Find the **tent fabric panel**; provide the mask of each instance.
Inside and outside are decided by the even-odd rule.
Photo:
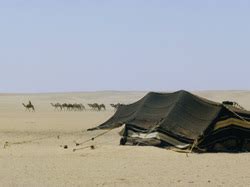
[[[241,119],[232,118],[228,118],[228,119],[221,121],[217,122],[214,127],[214,131],[218,130],[218,129],[227,127],[233,125],[245,128],[249,128],[250,130],[250,122],[241,120]]]

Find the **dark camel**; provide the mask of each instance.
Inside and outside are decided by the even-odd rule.
[[[26,109],[26,110],[30,111],[31,108],[34,113],[35,109],[34,106],[31,102],[30,100],[29,102],[26,106],[24,103],[22,103],[23,105]]]
[[[99,105],[100,111],[103,107],[103,110],[106,110],[106,108],[104,104],[101,104]]]
[[[100,104],[95,103],[93,104],[88,104],[91,109],[96,111],[100,111],[101,109],[99,105]]]
[[[121,104],[119,103],[115,104],[110,104],[110,106],[114,108],[116,111],[118,109]]]
[[[62,105],[60,103],[56,103],[56,104],[51,103],[51,104],[55,109],[56,110],[62,110]]]

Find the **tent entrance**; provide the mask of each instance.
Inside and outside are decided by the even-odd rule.
[[[173,146],[180,149],[186,149],[190,147],[191,145],[180,141],[168,135],[157,131],[153,132],[146,133],[144,132],[140,132],[132,130],[125,125],[120,134],[122,137],[120,144],[123,145],[127,144],[134,145],[147,145],[152,146],[171,147]]]

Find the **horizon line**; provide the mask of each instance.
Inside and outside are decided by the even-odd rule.
[[[60,94],[67,93],[65,94],[76,93],[85,93],[108,92],[173,92],[181,90],[185,90],[191,92],[211,92],[215,91],[226,92],[246,91],[250,91],[250,89],[192,89],[171,89],[167,90],[96,90],[78,91],[50,91],[32,92],[0,92],[0,95],[18,95],[35,94]]]

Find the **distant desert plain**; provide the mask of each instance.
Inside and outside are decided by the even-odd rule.
[[[105,131],[96,131],[86,132],[86,129],[97,126],[111,117],[115,111],[109,104],[121,103],[126,104],[132,103],[144,96],[147,92],[116,92],[107,91],[101,92],[58,93],[38,94],[0,94],[0,186],[106,186],[227,186],[250,186],[250,153],[210,153],[200,154],[194,153],[186,154],[149,146],[119,146],[120,137],[118,133],[121,129],[115,129],[97,138],[93,141],[89,141],[77,147],[75,143],[82,143]],[[246,109],[250,111],[250,91],[201,91],[192,93],[208,99],[219,102],[226,100],[235,101]],[[86,107],[86,111],[61,111],[52,107],[50,103],[81,103]],[[105,103],[106,111],[94,111],[89,108],[87,103]],[[23,103],[27,104],[30,99],[35,108],[35,112],[25,110]],[[74,152],[75,148],[83,148]],[[90,146],[95,146],[92,150]]]

